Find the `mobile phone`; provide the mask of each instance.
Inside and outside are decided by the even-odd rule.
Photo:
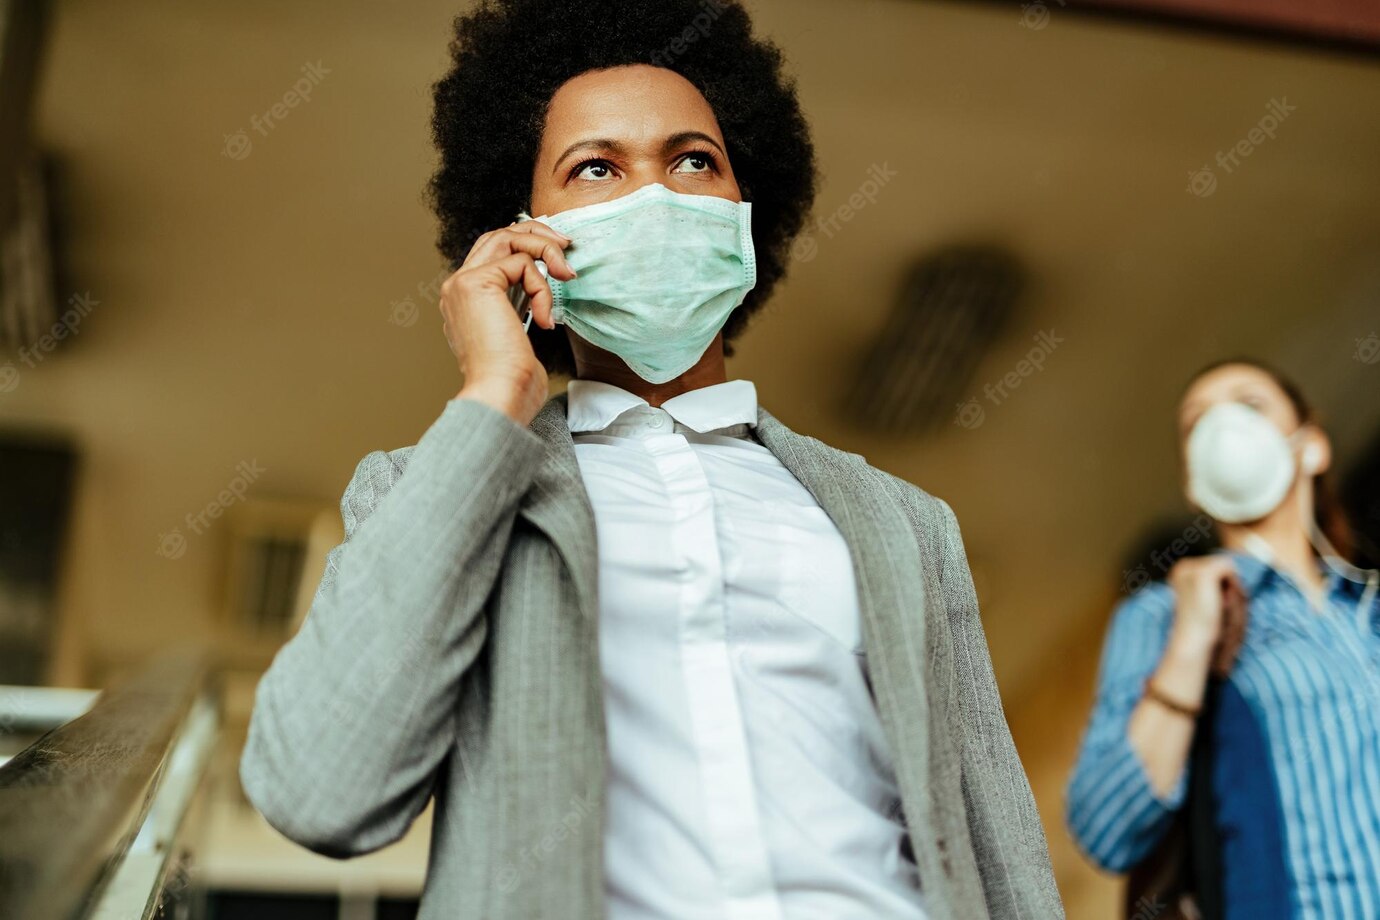
[[[530,298],[521,286],[511,286],[508,293],[509,299],[523,323],[524,333],[529,329],[532,319],[532,312],[530,306]]]
[[[523,322],[524,333],[528,330],[532,321],[532,312],[530,306],[530,297],[521,285],[509,287],[508,296],[519,317]],[[544,277],[550,278],[544,261],[539,259],[534,261]]]

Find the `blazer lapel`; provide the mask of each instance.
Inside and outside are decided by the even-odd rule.
[[[549,399],[529,427],[546,443],[546,457],[519,508],[519,514],[545,533],[564,559],[576,589],[578,603],[583,615],[597,619],[597,539],[592,506],[580,472],[572,438],[567,423],[567,396],[563,393]]]
[[[760,406],[756,437],[803,483],[838,527],[849,546],[853,560],[871,684],[879,713],[890,740],[903,790],[910,786],[904,802],[910,826],[923,826],[930,810],[925,782],[929,774],[930,743],[926,597],[918,541],[905,511],[862,456],[833,448],[816,439],[795,433]]]

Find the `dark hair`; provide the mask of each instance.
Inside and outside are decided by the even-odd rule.
[[[1338,553],[1346,560],[1355,560],[1356,540],[1346,512],[1328,474],[1314,477],[1314,514],[1320,530]],[[1198,371],[1189,381],[1189,387],[1208,374],[1225,367],[1240,366],[1252,368],[1267,375],[1283,393],[1291,404],[1300,423],[1318,425],[1317,415],[1297,384],[1275,367],[1258,359],[1238,357],[1216,361]]]
[[[758,260],[757,285],[724,326],[725,349],[785,274],[791,246],[815,198],[816,174],[813,146],[792,80],[784,75],[782,54],[774,44],[754,36],[749,15],[736,0],[483,0],[474,10],[455,19],[451,69],[434,87],[433,137],[441,162],[431,181],[429,200],[440,221],[438,248],[456,270],[481,234],[511,224],[530,202],[531,179],[551,97],[564,83],[584,72],[648,63],[680,74],[700,90],[716,114],[743,198],[753,204],[753,236]],[[564,331],[534,327],[529,332],[536,355],[550,372],[575,374],[574,359]]]

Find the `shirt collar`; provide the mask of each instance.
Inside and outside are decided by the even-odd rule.
[[[1272,580],[1284,581],[1285,577],[1276,569],[1253,554],[1233,549],[1229,553],[1233,559],[1244,590],[1248,596],[1263,589]],[[1356,582],[1342,576],[1324,564],[1320,559],[1316,561],[1325,581],[1325,590],[1328,595],[1337,593],[1359,597],[1365,592],[1366,582]]]
[[[1253,554],[1238,550],[1227,550],[1233,560],[1244,592],[1249,596],[1257,592],[1266,582],[1277,574],[1271,566]]]
[[[681,424],[697,432],[706,433],[737,424],[756,425],[758,418],[758,407],[755,386],[750,380],[731,380],[694,389],[666,400],[660,407]],[[567,424],[571,432],[604,430],[629,409],[649,406],[646,400],[618,386],[600,381],[574,379],[568,386]]]

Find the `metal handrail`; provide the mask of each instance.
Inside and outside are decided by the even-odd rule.
[[[87,713],[47,733],[0,768],[0,917],[30,920],[78,920],[94,911],[141,829],[170,762],[184,723],[208,698],[209,662],[200,651],[185,651],[163,656],[129,679],[102,693]]]

